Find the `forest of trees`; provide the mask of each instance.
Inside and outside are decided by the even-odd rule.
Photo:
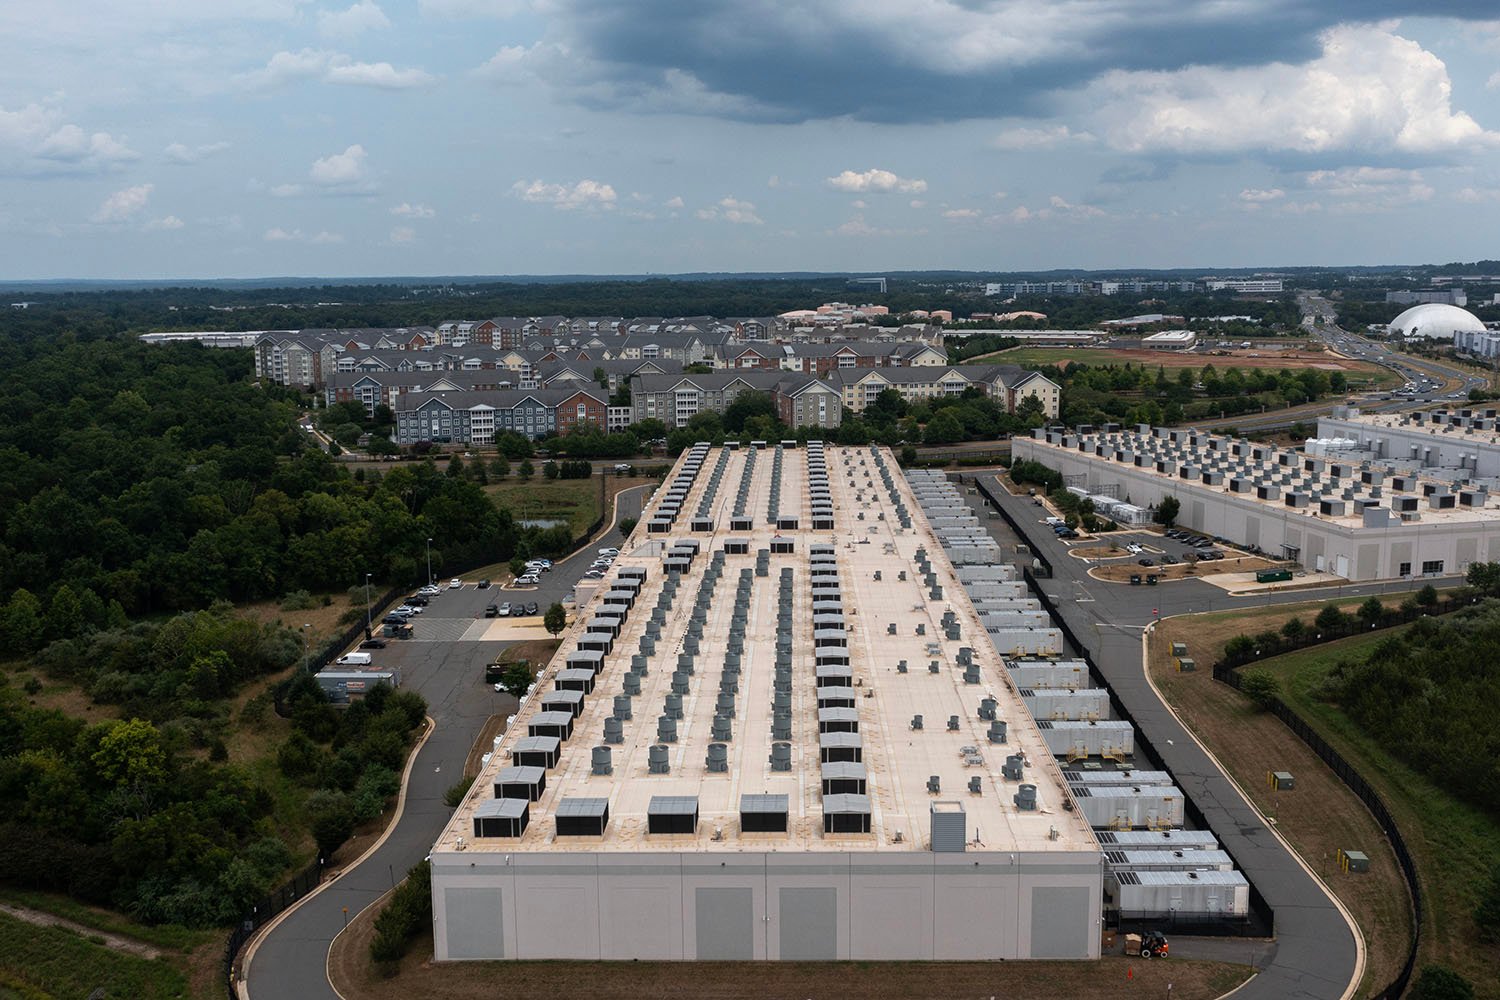
[[[1421,618],[1403,632],[1390,634],[1361,661],[1342,660],[1329,675],[1324,692],[1370,736],[1452,794],[1493,814],[1500,813],[1500,738],[1493,722],[1500,712],[1500,603],[1492,600],[1441,618]],[[1496,594],[1500,579],[1490,579],[1487,592]]]
[[[1233,416],[1296,405],[1348,390],[1347,380],[1343,372],[1304,368],[1296,371],[1230,367],[1220,370],[1210,363],[1201,369],[1177,369],[1169,373],[1164,367],[1144,365],[1091,365],[1075,363],[1063,368],[1042,365],[1038,370],[1063,387],[1060,420],[1065,425],[1106,422],[1166,424]]]

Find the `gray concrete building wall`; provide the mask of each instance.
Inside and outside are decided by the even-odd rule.
[[[1098,957],[1103,885],[1103,855],[1092,852],[970,852],[881,856],[869,852],[833,854],[683,854],[475,853],[434,858],[433,882],[436,959],[459,959],[866,960],[964,960]]]

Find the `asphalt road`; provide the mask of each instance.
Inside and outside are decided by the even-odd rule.
[[[1106,583],[1087,577],[1088,564],[1066,555],[1067,545],[1040,521],[1047,512],[1025,497],[1011,497],[995,482],[992,491],[1024,531],[1026,544],[1053,564],[1055,577],[1040,582],[1124,706],[1138,731],[1150,742],[1177,783],[1203,813],[1212,831],[1234,856],[1248,879],[1261,891],[1276,915],[1276,947],[1256,956],[1260,974],[1235,995],[1244,1000],[1280,1000],[1284,998],[1341,998],[1356,968],[1356,943],[1343,917],[1321,887],[1273,834],[1150,687],[1143,670],[1141,634],[1159,611],[1162,617],[1180,613],[1296,602],[1376,592],[1392,585],[1350,586],[1236,598],[1201,580],[1172,581],[1153,588]],[[1016,540],[1002,520],[986,520],[1003,545]],[[1190,955],[1196,942],[1186,943],[1173,954]],[[970,502],[983,507],[983,497],[971,496]],[[1206,954],[1220,947],[1204,941]]]
[[[508,642],[464,641],[458,637],[482,617],[487,604],[512,599],[538,603],[543,608],[565,597],[593,560],[596,546],[589,546],[556,566],[535,590],[513,591],[492,587],[481,591],[471,583],[435,597],[416,622],[416,639],[390,642],[374,659],[400,668],[403,685],[424,695],[436,727],[413,763],[402,815],[379,850],[292,912],[261,939],[249,961],[241,991],[259,1000],[338,1000],[325,975],[330,942],[354,916],[394,885],[412,865],[424,858],[453,812],[442,800],[446,789],[461,778],[466,757],[491,714],[508,714],[516,708],[515,698],[495,692],[483,679],[483,667],[508,646]],[[619,494],[615,521],[639,516],[646,487],[636,487]],[[614,536],[598,545],[618,543],[619,535]]]

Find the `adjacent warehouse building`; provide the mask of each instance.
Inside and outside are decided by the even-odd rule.
[[[1032,438],[1013,440],[1013,456],[1039,462],[1060,472],[1068,486],[1094,493],[1108,492],[1139,507],[1153,507],[1170,495],[1180,501],[1179,524],[1353,581],[1463,573],[1471,562],[1500,560],[1500,519],[1486,487],[1410,472],[1396,475],[1375,461],[1313,455],[1199,431],[1141,426],[1130,429],[1037,430]]]
[[[653,498],[611,576],[585,607],[432,852],[435,955],[437,959],[947,959],[1090,958],[1099,956],[1104,854],[918,502],[886,449],[822,448],[691,449]]]

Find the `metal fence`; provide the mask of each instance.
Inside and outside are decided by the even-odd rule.
[[[228,998],[237,1000],[236,981],[239,973],[238,962],[240,951],[256,931],[296,902],[303,898],[320,883],[325,861],[320,857],[292,879],[257,902],[245,913],[230,935],[226,945],[223,967]]]
[[[1406,990],[1414,970],[1419,947],[1424,908],[1416,867],[1405,840],[1392,815],[1378,793],[1339,752],[1324,739],[1314,728],[1279,697],[1273,696],[1267,708],[1325,762],[1334,773],[1365,805],[1389,841],[1407,885],[1413,907],[1414,929],[1410,947],[1405,962],[1394,980],[1373,997],[1377,1000],[1398,1000]],[[1237,666],[1276,653],[1263,652],[1232,663],[1221,661],[1213,666],[1213,678],[1239,690],[1243,685]],[[1331,641],[1341,636],[1329,636],[1302,646]],[[1469,606],[1467,601],[1455,601],[1455,608]]]

